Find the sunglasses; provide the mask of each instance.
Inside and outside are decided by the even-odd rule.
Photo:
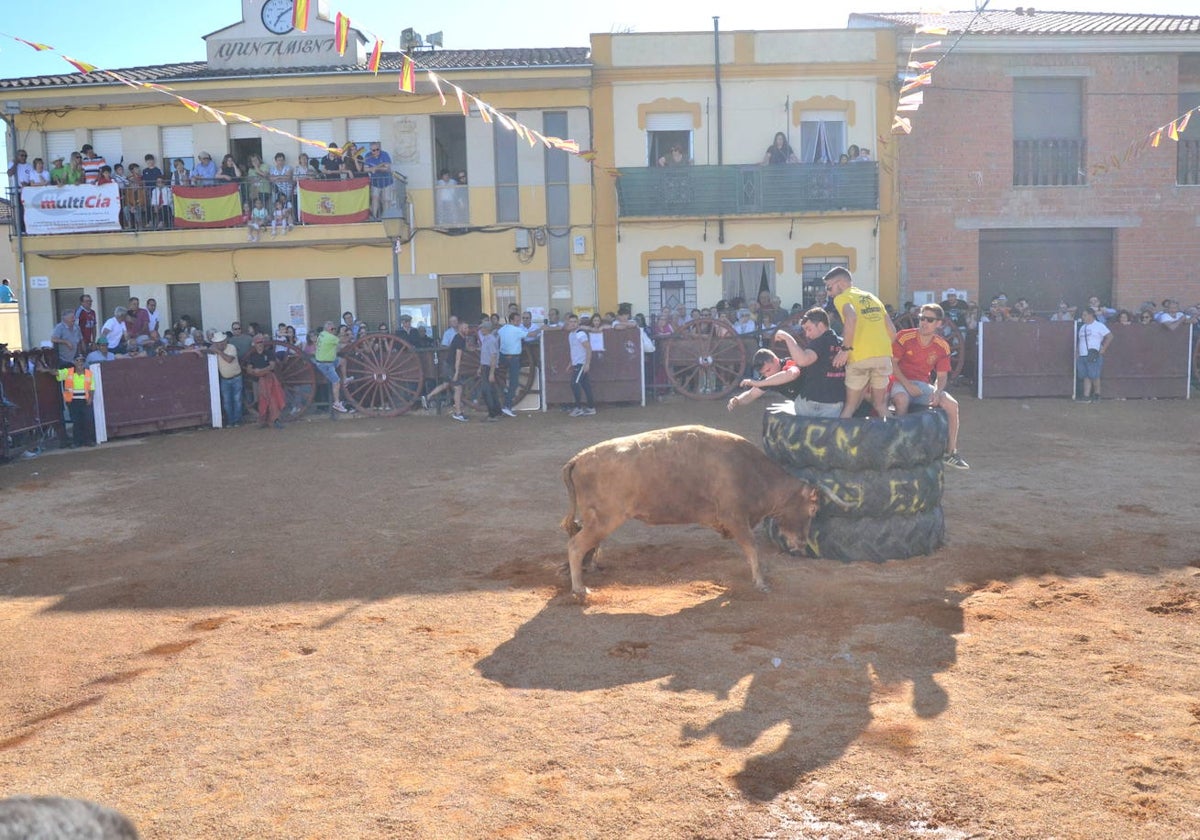
[[[936,323],[939,319],[935,317],[927,316],[919,316],[920,321],[931,323]]]

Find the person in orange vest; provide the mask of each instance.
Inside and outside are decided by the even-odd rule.
[[[63,399],[68,409],[73,428],[73,441],[68,448],[76,448],[83,445],[96,446],[93,407],[94,386],[90,369],[86,366],[86,360],[84,354],[77,354],[74,359],[74,368],[61,368],[57,375],[58,380],[63,383]]]

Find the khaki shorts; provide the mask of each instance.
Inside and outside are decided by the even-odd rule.
[[[883,389],[887,387],[892,371],[892,359],[888,357],[873,357],[865,359],[847,363],[845,367],[845,387],[849,390],[862,390],[869,384],[871,388]]]

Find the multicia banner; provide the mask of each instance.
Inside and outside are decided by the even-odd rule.
[[[364,178],[333,181],[303,180],[299,182],[299,208],[302,222],[306,224],[339,224],[367,221],[369,205],[369,180]]]
[[[120,200],[117,184],[83,185],[22,187],[21,194],[26,232],[31,235],[113,231],[120,231]]]

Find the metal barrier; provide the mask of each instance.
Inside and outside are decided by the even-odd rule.
[[[8,458],[16,436],[31,433],[37,437],[56,436],[61,440],[65,429],[60,385],[53,370],[47,369],[54,365],[57,353],[53,350],[38,350],[0,354],[0,393],[11,405],[0,404],[0,457]]]
[[[107,439],[164,430],[213,425],[214,411],[219,413],[219,394],[214,408],[214,391],[215,357],[193,353],[124,359],[93,365],[97,393],[95,404],[97,439],[102,442]]]
[[[600,333],[590,333],[589,337],[596,336],[601,340],[593,344],[593,352],[589,372],[594,398],[597,403],[637,403],[644,406],[644,358],[639,328],[606,328]],[[572,371],[567,329],[550,329],[542,333],[542,406],[545,411],[550,404],[574,403],[574,396],[571,386]],[[602,349],[595,348],[602,341]]]
[[[981,398],[1004,397],[1072,397],[1075,391],[1076,325],[1071,322],[1036,321],[1032,322],[986,322],[979,325],[977,397]],[[1104,357],[1102,392],[1106,398],[1189,398],[1192,357],[1192,328],[1169,330],[1158,324],[1109,324],[1113,339]]]

